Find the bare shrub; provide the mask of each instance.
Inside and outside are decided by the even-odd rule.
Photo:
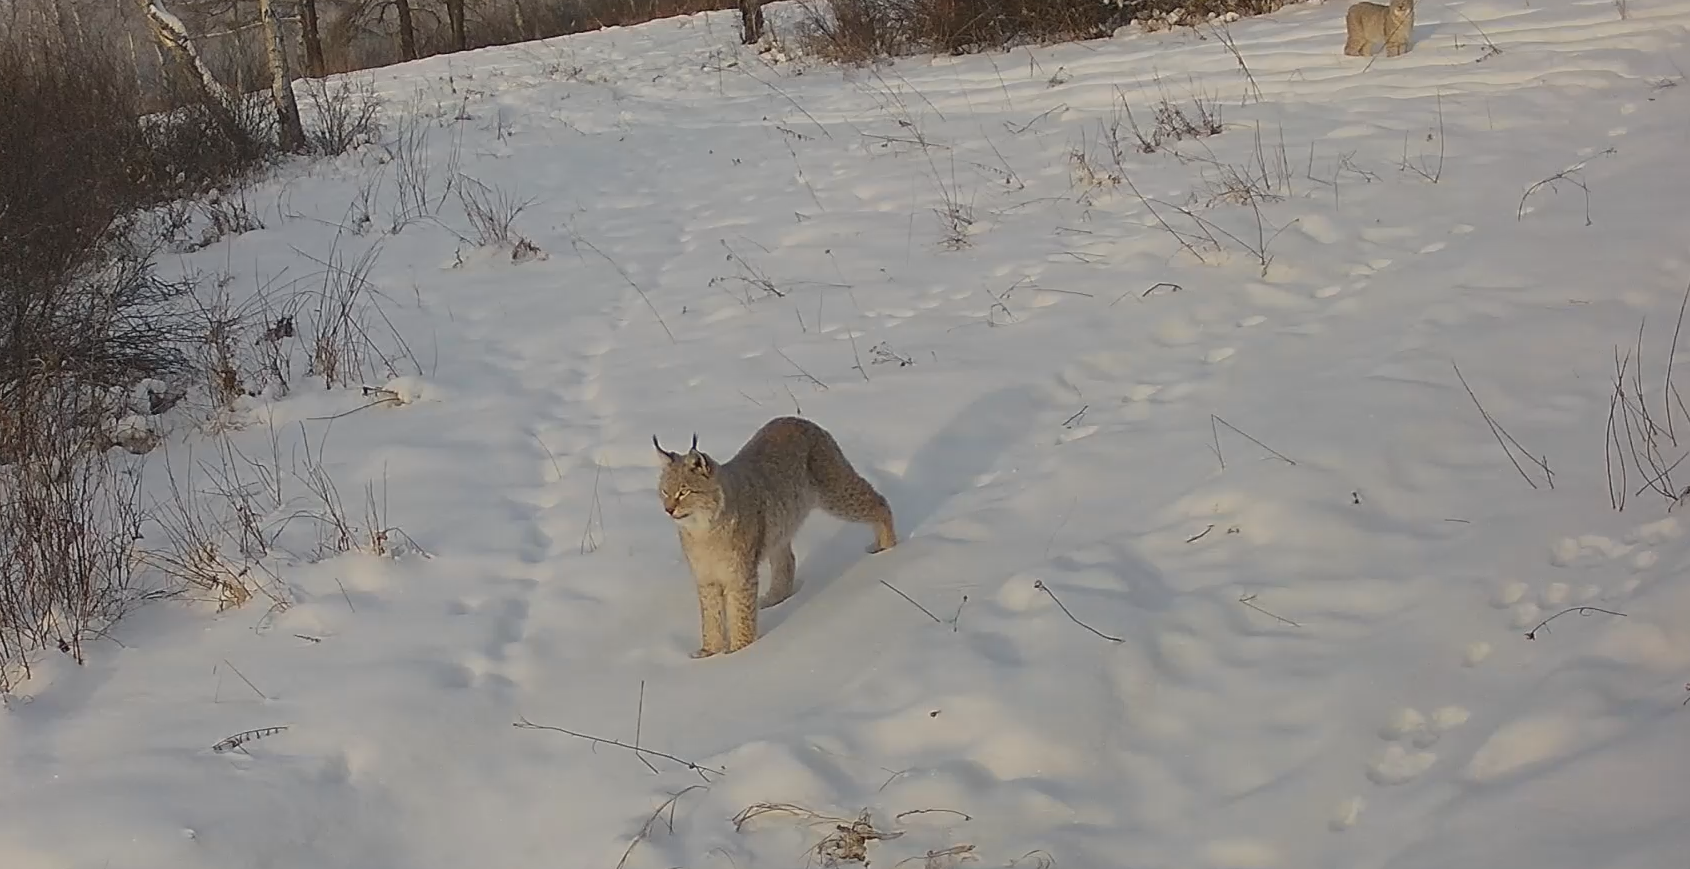
[[[147,102],[128,57],[118,53],[99,28],[58,27],[51,5],[17,0],[0,31],[0,167],[0,691],[27,669],[36,650],[54,647],[81,660],[83,638],[101,631],[140,597],[133,557],[139,519],[136,481],[107,454],[115,443],[142,452],[157,439],[150,428],[135,421],[166,410],[176,392],[164,382],[185,371],[196,331],[192,315],[177,303],[188,284],[160,281],[152,268],[158,237],[185,234],[195,208],[180,203],[143,216],[151,206],[224,190],[203,200],[201,214],[220,234],[252,228],[259,223],[237,190],[274,152],[273,121],[261,98],[226,105],[181,84],[163,104]]]
[[[1032,0],[815,0],[804,0],[806,13],[800,32],[800,44],[807,52],[839,63],[860,64],[880,58],[927,52],[954,55],[1003,49],[1017,45],[1063,42],[1107,37],[1118,27],[1136,20],[1156,29],[1178,23],[1197,24],[1215,16],[1254,16],[1278,10],[1290,0]]]
[[[809,6],[799,42],[809,52],[838,62],[861,63],[880,57],[926,52],[956,55],[1004,48],[1023,43],[1044,43],[1098,38],[1109,35],[1122,19],[1119,8],[1093,0],[1041,0],[1032,4],[1003,0],[826,0],[824,6]]]
[[[130,555],[138,520],[138,479],[115,466],[85,420],[106,415],[102,397],[62,375],[46,374],[13,380],[0,387],[0,452],[8,460],[0,463],[0,693],[30,673],[32,656],[40,649],[55,649],[83,661],[82,642],[120,617],[137,599]]]
[[[245,187],[238,187],[227,194],[215,189],[197,203],[199,209],[206,222],[200,242],[200,247],[207,247],[227,237],[239,235],[264,228],[264,223],[255,214],[247,198]]]
[[[1673,380],[1673,365],[1684,322],[1685,310],[1690,307],[1690,288],[1687,288],[1674,328],[1658,387],[1645,381],[1644,323],[1640,323],[1634,345],[1628,348],[1614,347],[1611,401],[1605,431],[1604,456],[1611,506],[1617,511],[1623,511],[1629,499],[1651,491],[1667,502],[1669,512],[1676,509],[1690,493],[1680,466],[1690,455],[1690,446],[1681,445],[1677,419],[1690,423],[1690,412]]]
[[[311,120],[306,134],[313,150],[321,155],[336,156],[378,141],[381,129],[380,120],[381,102],[374,89],[373,81],[367,78],[355,80],[344,78],[332,84],[324,79],[304,79],[295,84],[304,91]]]
[[[519,200],[503,189],[491,187],[467,176],[460,175],[455,187],[473,234],[467,239],[480,246],[505,246],[516,250],[533,247],[531,243],[513,230],[514,220],[535,200],[531,198]]]
[[[280,603],[283,599],[278,584],[266,581],[259,562],[268,551],[269,538],[258,522],[264,511],[253,503],[254,492],[243,484],[229,461],[222,463],[221,486],[212,494],[195,485],[192,453],[183,469],[173,465],[167,452],[166,461],[170,498],[157,501],[150,512],[152,521],[161,531],[159,543],[140,552],[140,561],[181,585],[169,591],[216,605],[218,611],[242,606],[261,593]],[[212,499],[221,499],[234,513],[234,523],[220,518]],[[226,543],[235,543],[233,555],[226,552]],[[226,447],[222,455],[231,456],[232,447]]]
[[[402,366],[411,373],[422,373],[416,359],[383,310],[380,293],[368,277],[379,257],[382,245],[379,240],[350,261],[338,247],[342,236],[338,234],[327,258],[317,261],[321,268],[318,287],[304,292],[298,304],[309,355],[307,374],[322,379],[325,388],[358,384],[369,378],[391,378],[399,375]],[[293,329],[293,318],[288,315],[288,329]]]
[[[863,64],[879,59],[912,53],[915,49],[909,43],[910,35],[899,15],[899,7],[886,0],[825,0],[826,9],[819,8],[810,0],[801,0],[806,16],[800,24],[799,43],[806,52],[838,63]]]

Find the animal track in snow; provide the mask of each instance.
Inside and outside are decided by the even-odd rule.
[[[1365,800],[1358,796],[1352,796],[1340,802],[1334,810],[1328,825],[1330,829],[1336,832],[1346,830],[1354,826],[1365,806]]]
[[[1405,707],[1397,711],[1378,734],[1390,743],[1367,767],[1366,775],[1369,780],[1380,786],[1400,785],[1418,778],[1436,762],[1437,755],[1426,750],[1436,743],[1443,734],[1464,723],[1470,715],[1465,708],[1451,705],[1438,708],[1429,718],[1414,708]]]
[[[1417,778],[1430,768],[1436,760],[1436,755],[1426,751],[1411,751],[1396,743],[1392,743],[1368,766],[1366,775],[1369,780],[1380,786],[1391,786],[1405,784]]]

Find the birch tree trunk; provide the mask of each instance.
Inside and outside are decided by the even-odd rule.
[[[259,13],[263,26],[271,83],[271,90],[278,117],[279,144],[284,151],[298,152],[304,149],[305,137],[292,83],[292,77],[286,56],[280,22],[275,11],[273,0],[259,0]]]
[[[203,90],[226,113],[234,103],[230,93],[220,84],[200,57],[184,24],[163,6],[163,0],[136,0],[157,40],[164,49],[174,56],[197,81]]]

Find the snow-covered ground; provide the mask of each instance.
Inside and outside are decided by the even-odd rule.
[[[147,604],[90,647],[86,667],[49,652],[0,711],[0,865],[22,869],[302,867],[798,867],[841,820],[870,812],[872,865],[1176,869],[1666,869],[1690,860],[1690,710],[1680,710],[1690,669],[1690,525],[1607,438],[1616,355],[1643,348],[1640,392],[1664,429],[1667,361],[1690,269],[1690,98],[1686,0],[1507,2],[1422,3],[1410,55],[1342,57],[1344,4],[1304,5],[1229,25],[847,71],[740,49],[731,12],[419,61],[373,74],[389,112],[386,147],[290,166],[245,194],[263,227],[167,262],[283,304],[319,289],[331,250],[349,265],[378,245],[360,315],[403,379],[374,366],[363,382],[402,395],[389,403],[304,377],[310,302],[289,345],[293,384],[210,424],[191,400],[168,413],[168,443],[142,461],[151,499],[172,503],[168,476],[210,515],[223,434],[277,544],[263,562],[284,605]],[[870,531],[817,515],[798,540],[800,592],[762,617],[762,639],[741,653],[699,661],[693,587],[656,494],[652,436],[727,457],[767,418],[797,411],[827,426],[894,506],[904,543],[866,557]],[[529,204],[513,224],[544,256],[474,248],[463,206],[444,186],[456,171]],[[1140,151],[1122,105],[1148,135],[1163,98],[1192,118],[1218,108],[1225,130]],[[355,540],[336,558],[307,485],[314,466],[333,478]],[[409,179],[426,187],[436,220],[395,221]],[[549,730],[512,726],[521,721],[639,745],[706,770]],[[1609,478],[1624,462],[1626,509],[1613,509]],[[734,822],[757,804],[791,804],[815,815],[773,812]],[[369,551],[370,528],[389,528],[386,556]],[[368,208],[362,235],[337,228]]]

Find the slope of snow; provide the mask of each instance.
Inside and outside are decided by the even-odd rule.
[[[738,46],[731,12],[408,63],[373,78],[389,109],[387,147],[290,167],[246,194],[266,226],[181,257],[172,268],[229,275],[228,292],[311,293],[333,248],[349,263],[376,245],[377,343],[396,355],[400,404],[311,381],[295,339],[293,390],[243,404],[227,437],[283,483],[266,519],[288,607],[147,605],[119,625],[82,668],[50,654],[0,712],[0,865],[33,869],[296,867],[797,867],[838,822],[782,812],[731,820],[755,804],[785,804],[903,835],[867,844],[871,865],[1397,869],[1661,869],[1690,854],[1690,721],[1679,708],[1690,669],[1690,527],[1632,470],[1624,512],[1612,509],[1605,446],[1616,350],[1644,342],[1644,391],[1658,398],[1690,265],[1690,89],[1682,82],[1690,2],[1517,3],[1424,4],[1408,56],[1343,58],[1343,4],[1303,5],[1232,25],[845,71],[797,61],[771,63]],[[817,515],[798,540],[799,594],[761,616],[762,639],[742,653],[699,661],[693,587],[656,496],[652,436],[726,457],[767,418],[797,411],[827,426],[894,506],[904,543],[866,557],[870,531]],[[358,528],[391,527],[396,555],[320,553],[301,476],[321,461]],[[462,206],[443,186],[455,171],[530,203],[513,225],[543,256],[475,248]],[[155,497],[217,451],[206,426],[179,410],[167,446],[140,463]],[[1162,101],[1219,107],[1223,133],[1136,151],[1122,104],[1147,132]],[[407,113],[426,140],[431,220],[398,221],[406,164],[396,140]],[[1551,470],[1504,452],[1451,363],[1492,417]],[[512,727],[521,720],[640,745],[707,770],[542,729]],[[375,177],[364,234],[340,230]],[[284,726],[230,751],[211,750],[231,733]],[[1234,178],[1258,176],[1259,200],[1238,205]]]

